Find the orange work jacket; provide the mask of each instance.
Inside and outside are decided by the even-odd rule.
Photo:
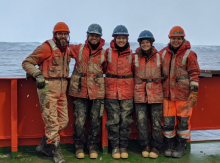
[[[153,49],[152,54],[148,57],[150,58],[145,57],[141,57],[137,54],[140,48],[136,49],[136,52],[133,63],[134,65],[134,102],[137,103],[150,103],[148,104],[155,103],[162,103],[163,101],[162,76],[162,64],[160,55],[158,53],[154,46]]]
[[[170,44],[166,47],[160,51],[160,53],[162,57],[162,72],[165,77],[166,75],[166,79],[163,83],[163,86],[164,98],[169,99],[172,101],[184,101],[188,99],[190,92],[190,87],[198,87],[199,85],[199,79],[200,69],[198,64],[197,57],[196,53],[189,49],[191,48],[189,41],[184,41],[184,42],[178,50],[176,54],[172,54],[174,53],[170,50]]]
[[[105,62],[105,50],[101,47],[103,47],[105,43],[105,39],[101,39],[100,44],[96,50],[93,50],[87,40],[86,39],[85,44],[74,45],[70,45],[71,52],[73,57],[75,60],[75,64],[73,72],[71,77],[69,89],[69,95],[76,97],[83,98],[89,98],[90,100],[97,99],[104,99],[105,93],[104,83],[103,70],[103,65]]]
[[[23,62],[22,65],[25,71],[34,77],[37,73],[41,72],[42,74],[45,78],[65,78],[69,76],[69,63],[71,59],[69,48],[67,48],[65,52],[62,53],[56,45],[55,43],[55,39],[53,37],[53,39],[45,41],[42,45],[38,46],[33,53],[28,56]],[[35,67],[35,65],[39,65],[39,69]]]
[[[107,58],[105,84],[106,98],[109,99],[116,99],[120,100],[129,99],[133,99],[133,92],[134,82],[132,66],[132,56],[133,58],[132,52],[130,49],[130,44],[128,48],[121,52],[116,49],[114,40],[112,40],[110,44],[110,48],[106,49],[105,53]]]

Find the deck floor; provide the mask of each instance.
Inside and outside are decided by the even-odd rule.
[[[121,162],[128,163],[143,163],[147,162],[156,163],[177,163],[175,162],[182,163],[220,163],[220,141],[211,141],[207,142],[196,142],[190,143],[190,145],[191,149],[187,149],[187,153],[183,157],[178,159],[174,158],[166,158],[163,153],[160,153],[159,157],[157,159],[143,158],[140,153],[141,153],[141,149],[133,146],[128,147],[129,158],[127,159],[113,160],[110,153],[106,154],[99,152],[99,156],[98,159],[93,160],[89,159],[87,151],[85,159],[76,159],[73,153],[73,149],[67,150],[69,149],[62,149],[65,158],[67,163],[78,163],[76,162],[85,163],[93,163],[97,162],[110,163],[117,163]],[[52,158],[48,157],[45,156],[36,152],[18,152],[18,157],[16,158],[11,159],[9,153],[1,153],[0,156],[0,163],[5,162],[11,163],[18,162],[23,162],[44,163],[53,163]]]

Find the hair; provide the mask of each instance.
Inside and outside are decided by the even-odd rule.
[[[139,48],[137,53],[140,58],[143,57],[144,57],[143,54],[143,50],[140,48],[142,47]],[[151,48],[147,51],[146,52],[146,53],[149,57],[153,52],[153,47],[151,45]]]

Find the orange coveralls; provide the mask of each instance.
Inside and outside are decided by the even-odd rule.
[[[177,132],[180,138],[189,139],[190,137],[190,130],[191,128],[190,121],[192,114],[192,108],[188,102],[188,98],[190,93],[190,87],[199,87],[199,79],[198,77],[200,73],[200,69],[197,61],[197,57],[196,53],[190,50],[191,47],[189,42],[185,41],[178,50],[175,55],[170,49],[170,44],[166,47],[160,51],[161,56],[162,60],[163,75],[166,76],[166,80],[163,83],[164,98],[163,107],[163,133],[167,138],[171,138],[175,136]],[[177,131],[176,130],[177,127]]]
[[[45,126],[45,134],[47,138],[47,144],[50,144],[56,141],[60,141],[60,131],[64,129],[67,125],[69,120],[68,117],[68,111],[66,93],[68,83],[66,79],[69,75],[69,64],[71,57],[69,49],[67,47],[66,52],[61,53],[61,51],[57,47],[55,43],[55,39],[51,39],[46,41],[41,45],[37,47],[33,53],[31,54],[23,61],[22,66],[25,71],[35,77],[37,73],[41,72],[45,79],[45,87],[42,89],[37,89],[41,110],[42,116]],[[34,66],[39,64],[39,69]]]

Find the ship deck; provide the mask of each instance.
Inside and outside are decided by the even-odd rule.
[[[164,157],[163,150],[157,159],[143,158],[141,155],[141,149],[136,140],[133,140],[129,142],[128,152],[130,157],[127,159],[114,160],[111,156],[111,153],[99,152],[99,158],[91,160],[88,155],[88,151],[85,151],[86,157],[83,159],[77,159],[74,155],[74,149],[70,147],[74,145],[66,146],[62,146],[62,151],[67,163],[78,163],[76,162],[85,163],[101,162],[106,163],[117,163],[121,162],[130,163],[143,163],[147,162],[158,163],[158,162],[163,163],[177,163],[175,162],[182,163],[220,163],[220,141],[211,141],[195,142],[191,142],[187,144],[187,151],[185,155],[181,158],[170,158]],[[0,155],[0,162],[6,162],[10,163],[19,162],[48,163],[53,162],[52,158],[46,156],[35,151],[35,146],[19,147],[19,151],[16,158],[10,158],[10,152],[6,152],[2,151]]]

